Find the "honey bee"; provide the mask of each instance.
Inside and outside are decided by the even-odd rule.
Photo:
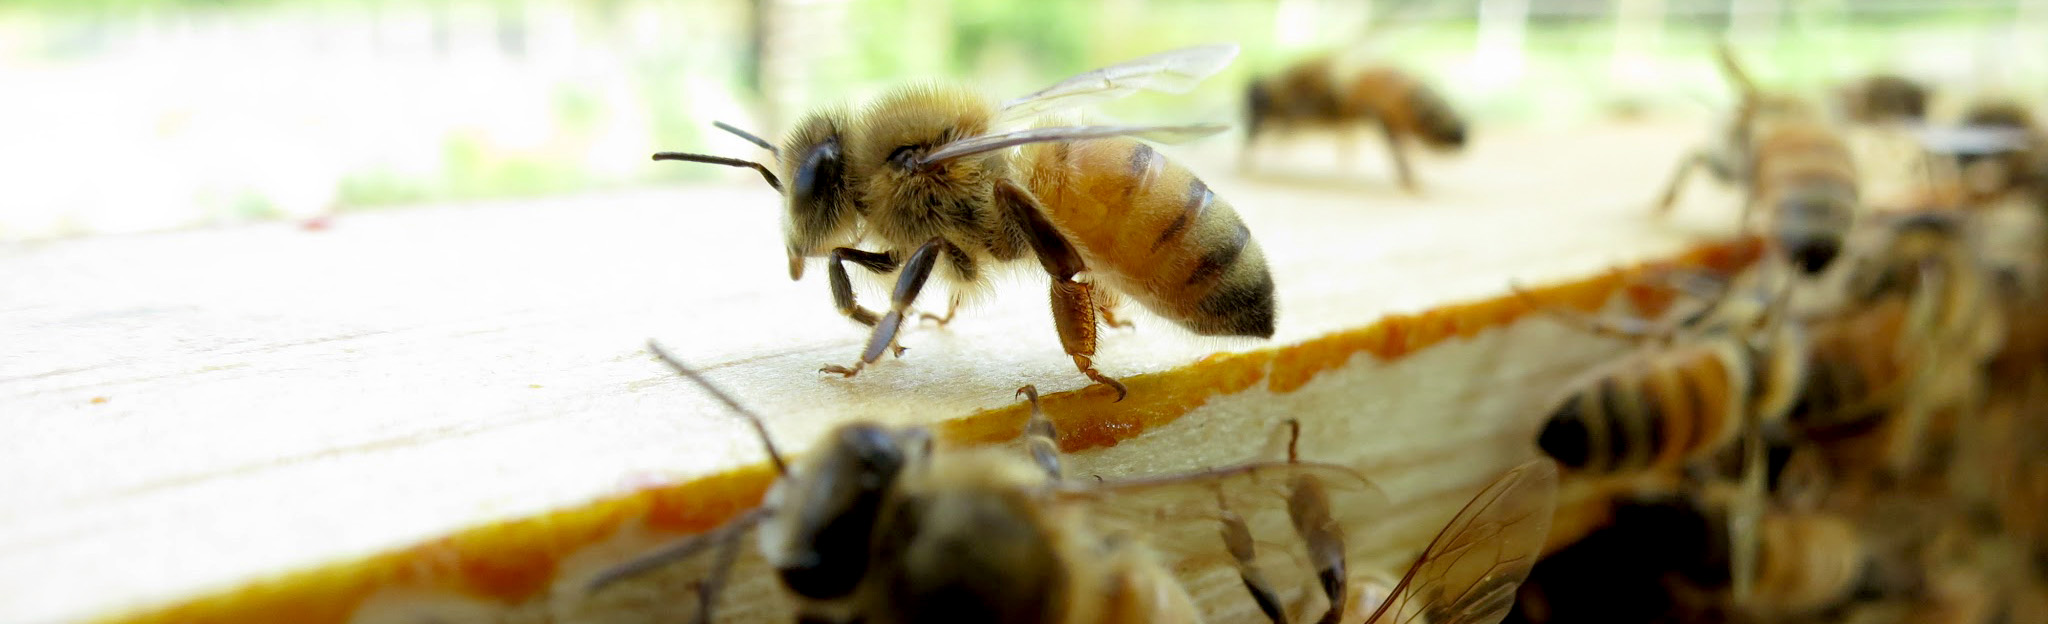
[[[1723,182],[1740,182],[1746,189],[1742,210],[1746,222],[1757,207],[1764,208],[1765,229],[1777,252],[1807,274],[1819,274],[1839,254],[1859,203],[1856,168],[1846,144],[1810,104],[1782,95],[1760,92],[1734,57],[1731,49],[1722,45],[1718,57],[1724,72],[1742,97],[1733,118],[1716,145],[1696,150],[1685,158],[1673,174],[1655,210],[1662,215],[1673,207],[1692,171],[1704,164]]]
[[[2004,310],[1992,273],[1980,260],[1967,213],[1952,211],[1923,211],[1890,216],[1882,223],[1870,252],[1859,254],[1845,279],[1851,307],[1865,310],[1890,297],[1905,302],[1891,345],[1903,374],[1897,377],[1896,422],[1889,425],[1889,469],[1901,474],[1922,463],[1932,422],[1938,413],[1965,420],[1982,406],[1986,364],[2001,351],[2006,336]],[[1866,335],[1867,344],[1881,344]]]
[[[1308,462],[1257,462],[1181,474],[1102,481],[1065,480],[1052,425],[1030,386],[1019,390],[1033,405],[1025,431],[1026,455],[1005,449],[936,449],[929,429],[851,422],[826,435],[824,447],[797,462],[786,461],[767,434],[765,422],[652,342],[649,350],[751,423],[780,475],[761,506],[706,534],[688,538],[597,574],[586,587],[592,592],[709,550],[715,552],[712,570],[698,586],[698,622],[709,622],[742,536],[754,531],[758,548],[798,607],[801,622],[1199,622],[1203,617],[1165,560],[1182,541],[1149,544],[1140,537],[1164,518],[1184,517],[1213,505],[1212,490],[1243,494],[1273,491],[1285,484],[1312,483],[1333,502],[1324,512],[1373,506],[1379,491],[1367,479],[1346,467]]]
[[[998,127],[1059,109],[1147,90],[1181,92],[1227,65],[1238,53],[1235,45],[1207,45],[1166,52],[1077,75],[1037,92],[997,104],[964,87],[928,85],[895,89],[862,109],[826,108],[804,117],[775,153],[776,169],[751,161],[695,154],[661,153],[654,158],[752,167],[783,194],[785,239],[792,279],[800,279],[806,258],[826,258],[834,304],[847,317],[872,328],[869,343],[852,366],[826,365],[821,371],[852,377],[894,345],[905,315],[934,274],[952,287],[945,315],[922,315],[945,324],[965,299],[982,291],[994,266],[1036,258],[1052,279],[1052,309],[1062,346],[1083,374],[1125,396],[1124,385],[1094,367],[1099,319],[1122,326],[1112,311],[1123,296],[1199,335],[1270,337],[1275,329],[1274,286],[1261,249],[1233,208],[1190,171],[1134,137],[1184,139],[1221,131],[1221,125],[1040,127],[1004,132]],[[856,302],[846,269],[848,261],[877,274],[896,274],[889,310],[880,316]],[[873,238],[877,251],[855,246]]]
[[[1535,564],[1547,536],[1556,501],[1558,473],[1555,462],[1537,458],[1514,467],[1487,485],[1443,528],[1401,578],[1389,588],[1350,579],[1344,557],[1344,525],[1331,516],[1328,492],[1314,476],[1298,476],[1288,485],[1287,504],[1291,525],[1308,549],[1326,604],[1317,622],[1323,624],[1427,621],[1438,624],[1493,624],[1511,610],[1515,592]],[[1264,615],[1275,624],[1295,623],[1260,565],[1254,543],[1243,519],[1220,502],[1223,541],[1239,572],[1240,579]],[[1297,462],[1290,440],[1289,463]],[[1298,437],[1299,424],[1289,421]]]
[[[1918,123],[1925,119],[1929,92],[1926,87],[1910,79],[1890,74],[1878,74],[1865,77],[1839,88],[1836,93],[1843,116],[1851,121],[1868,124],[1892,122]]]
[[[1772,507],[1760,515],[1758,584],[1750,597],[1739,604],[1732,601],[1731,544],[1726,538],[1741,494],[1720,483],[1687,491],[1625,496],[1617,500],[1612,522],[1540,562],[1521,591],[1514,621],[1551,622],[1794,621],[1872,599],[1905,593],[1913,580],[1895,577],[1879,560],[1880,553],[1851,518],[1830,512]]]
[[[1590,371],[1565,387],[1562,399],[1552,403],[1537,439],[1539,448],[1569,471],[1592,475],[1634,475],[1677,468],[1707,466],[1718,456],[1732,451],[1745,497],[1737,506],[1736,522],[1730,523],[1737,600],[1744,599],[1755,582],[1757,533],[1767,478],[1766,440],[1779,435],[1805,375],[1806,334],[1784,311],[1791,275],[1777,275],[1776,265],[1764,263],[1748,272],[1749,284],[1730,283],[1698,310],[1673,322],[1652,323],[1639,319],[1617,322],[1565,311],[1536,302],[1518,287],[1514,290],[1534,307],[1597,334],[1623,337],[1644,343],[1637,352]]]
[[[1965,142],[1951,141],[1946,150],[1935,149],[1953,158],[1963,183],[1974,199],[1988,200],[2011,191],[2030,188],[2039,193],[2043,184],[2048,184],[2048,136],[2038,124],[2031,110],[2017,101],[1988,100],[1975,103],[1965,113],[1960,127],[1979,140]]]
[[[1247,170],[1259,138],[1275,131],[1307,126],[1349,131],[1348,126],[1368,121],[1379,126],[1402,187],[1413,192],[1418,188],[1407,156],[1411,144],[1418,143],[1440,152],[1461,150],[1467,139],[1467,124],[1443,96],[1416,77],[1393,67],[1373,66],[1356,69],[1339,69],[1334,55],[1318,55],[1290,65],[1275,75],[1253,81],[1247,88],[1247,132],[1239,166]],[[1352,147],[1348,137],[1339,145],[1348,163]]]
[[[1784,321],[1779,301],[1761,295],[1733,296],[1734,286],[1724,286],[1719,294],[1682,319],[1659,324],[1642,319],[1610,320],[1557,309],[1536,300],[1516,286],[1515,291],[1534,307],[1588,332],[1634,340],[1645,345],[1635,353],[1590,371],[1566,386],[1561,399],[1553,403],[1538,439],[1538,447],[1568,470],[1592,474],[1632,473],[1674,468],[1690,461],[1704,459],[1731,445],[1749,428],[1779,420],[1792,406],[1805,371],[1805,334],[1797,324]]]

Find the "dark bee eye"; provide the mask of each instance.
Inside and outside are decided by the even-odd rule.
[[[819,144],[808,153],[804,161],[798,168],[790,189],[791,196],[801,198],[812,198],[825,188],[836,186],[841,173],[840,149],[835,138]]]
[[[813,477],[800,496],[801,506],[788,512],[796,515],[788,560],[777,562],[778,571],[785,585],[796,594],[813,599],[831,599],[846,596],[857,587],[869,568],[869,550],[882,504],[904,463],[903,448],[890,430],[878,426],[862,424],[842,427],[818,460]]]

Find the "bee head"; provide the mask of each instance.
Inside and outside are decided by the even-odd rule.
[[[1412,108],[1415,112],[1423,139],[1432,147],[1445,150],[1463,149],[1467,139],[1467,124],[1440,95],[1429,89],[1418,86],[1412,93]]]
[[[760,531],[761,548],[787,588],[798,595],[815,600],[835,599],[851,594],[868,574],[871,550],[879,519],[903,469],[927,453],[931,438],[921,429],[894,430],[873,423],[855,422],[836,429],[818,452],[774,487],[765,503],[777,513]]]
[[[843,110],[830,109],[813,113],[802,120],[779,151],[780,167],[791,178],[784,194],[785,205],[784,226],[791,279],[801,278],[804,258],[824,254],[833,247],[852,243],[854,222],[862,212],[860,203],[852,192],[852,179],[847,167],[841,120],[846,118]]]
[[[1591,462],[1593,450],[1589,447],[1592,434],[1586,421],[1580,397],[1574,395],[1564,399],[1551,413],[1538,437],[1539,448],[1567,470],[1585,469]]]

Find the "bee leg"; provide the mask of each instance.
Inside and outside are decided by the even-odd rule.
[[[1419,188],[1413,174],[1407,152],[1407,144],[1405,133],[1396,130],[1391,126],[1382,121],[1381,128],[1390,156],[1394,163],[1399,183],[1404,190],[1411,193],[1417,192]]]
[[[1018,395],[1027,397],[1031,410],[1031,415],[1025,426],[1025,439],[1027,447],[1034,461],[1044,470],[1053,481],[1060,481],[1064,478],[1060,460],[1055,428],[1043,410],[1035,386],[1025,385],[1018,390]]]
[[[942,248],[942,239],[936,237],[920,246],[902,265],[892,296],[892,309],[875,324],[869,344],[858,361],[851,367],[828,365],[820,369],[822,372],[839,374],[846,377],[852,377],[868,364],[878,361],[884,351],[894,346],[896,335],[902,323],[904,313],[920,292],[933,271]]]
[[[1112,291],[1105,290],[1096,293],[1096,305],[1098,314],[1104,325],[1117,329],[1128,329],[1135,326],[1131,321],[1119,319],[1114,310],[1119,307],[1121,302],[1120,298]]]
[[[1128,329],[1134,327],[1134,323],[1127,320],[1122,320],[1116,316],[1112,309],[1105,307],[1099,307],[1098,312],[1103,324],[1110,327],[1120,329]]]
[[[956,312],[961,303],[960,296],[956,294],[950,297],[946,313],[942,316],[925,313],[919,313],[920,321],[930,321],[935,322],[938,326],[943,327],[953,319]]]
[[[1691,173],[1698,167],[1708,163],[1708,156],[1704,150],[1694,150],[1686,155],[1680,162],[1667,184],[1658,202],[1654,207],[1654,213],[1659,216],[1667,214],[1674,205]]]
[[[1729,507],[1730,556],[1732,595],[1736,605],[1746,605],[1753,594],[1755,578],[1758,572],[1760,543],[1758,532],[1766,494],[1765,481],[1768,468],[1763,436],[1754,410],[1749,411],[1742,436],[1743,452],[1739,494]]]
[[[1063,347],[1084,375],[1115,390],[1119,401],[1127,396],[1127,388],[1119,382],[1098,372],[1092,364],[1098,329],[1092,284],[1072,280],[1086,267],[1079,255],[1068,241],[1045,218],[1041,207],[1030,192],[1011,182],[1004,182],[997,187],[997,200],[1005,206],[1014,221],[1025,228],[1028,240],[1044,268],[1052,279],[1051,302],[1055,325]]]
[[[1615,319],[1564,308],[1548,302],[1540,301],[1515,282],[1510,281],[1509,288],[1515,296],[1532,309],[1543,313],[1560,322],[1595,335],[1638,341],[1664,340],[1670,337],[1675,331],[1672,327],[1635,318]]]
[[[1317,571],[1317,576],[1328,600],[1329,609],[1319,621],[1320,624],[1336,624],[1345,611],[1348,593],[1343,529],[1330,513],[1331,507],[1327,490],[1320,480],[1310,476],[1298,475],[1291,481],[1288,497],[1288,512],[1297,533],[1301,538]]]
[[[1117,400],[1121,401],[1127,394],[1127,388],[1120,382],[1097,371],[1091,361],[1095,351],[1098,329],[1093,300],[1093,285],[1085,282],[1065,281],[1054,281],[1051,290],[1055,324],[1063,346],[1081,372],[1095,382],[1110,386],[1117,392]]]
[[[893,254],[881,252],[871,252],[854,248],[840,247],[832,250],[829,256],[828,275],[835,306],[840,313],[866,326],[873,327],[878,321],[878,316],[872,311],[857,305],[844,262],[850,261],[874,273],[885,273],[895,270],[897,264]]]
[[[1241,580],[1259,608],[1274,624],[1288,624],[1290,620],[1276,591],[1256,565],[1256,546],[1244,519],[1226,507],[1220,489],[1218,499],[1221,525],[1221,538],[1237,566]]]
[[[706,576],[697,586],[699,607],[696,615],[692,621],[696,624],[709,624],[712,620],[716,598],[722,590],[731,569],[735,564],[741,542],[741,533],[733,532],[721,538],[714,552],[713,560]]]

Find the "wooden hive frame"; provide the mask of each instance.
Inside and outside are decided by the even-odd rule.
[[[1530,315],[1525,303],[1503,296],[1509,278],[1537,285],[1535,295],[1573,307],[1655,312],[1669,301],[1658,289],[1637,285],[1643,271],[1678,265],[1730,271],[1755,255],[1753,244],[1696,242],[1730,229],[1732,216],[1709,191],[1673,223],[1646,219],[1641,202],[1697,127],[1689,123],[1503,131],[1481,136],[1471,155],[1422,168],[1430,197],[1397,196],[1369,174],[1288,174],[1253,180],[1222,174],[1227,155],[1179,152],[1245,215],[1271,258],[1282,292],[1281,334],[1269,345],[1194,340],[1141,317],[1138,331],[1110,335],[1099,363],[1131,385],[1131,399],[1111,405],[1104,388],[1085,388],[1054,346],[1039,292],[1007,292],[954,327],[913,332],[908,355],[847,382],[816,377],[816,365],[851,356],[860,337],[845,329],[816,284],[786,285],[772,212],[723,208],[773,204],[759,184],[484,208],[353,216],[320,233],[278,226],[60,244],[16,258],[49,270],[110,275],[109,291],[166,307],[159,324],[203,327],[197,348],[131,355],[98,367],[61,367],[7,384],[47,384],[22,404],[69,439],[101,441],[74,456],[89,473],[126,444],[155,444],[165,457],[127,454],[155,480],[139,491],[119,479],[89,480],[82,502],[48,508],[51,523],[87,518],[141,495],[172,497],[230,480],[235,495],[202,524],[154,525],[189,545],[114,526],[42,545],[34,562],[0,556],[0,571],[38,570],[22,578],[52,614],[87,605],[111,622],[400,621],[424,611],[516,621],[626,621],[677,616],[693,566],[682,565],[591,601],[579,593],[590,572],[679,535],[702,530],[755,503],[771,477],[748,430],[638,348],[652,335],[764,413],[783,447],[799,453],[835,421],[854,416],[934,424],[949,443],[988,444],[1014,439],[1024,413],[1009,391],[1028,382],[1044,390],[1073,474],[1134,475],[1232,463],[1262,452],[1241,441],[1264,438],[1287,415],[1312,432],[1304,457],[1353,465],[1375,478],[1395,507],[1351,546],[1361,569],[1396,570],[1481,483],[1529,455],[1537,415],[1564,381],[1628,348]],[[333,307],[434,295],[403,288],[411,281],[477,280],[487,301],[418,321],[377,308],[329,313],[355,323],[282,332],[288,340],[251,344],[248,334],[279,323],[242,312],[276,298],[311,298]],[[146,563],[196,545],[220,554],[189,579],[106,579],[104,597],[62,580],[105,547]],[[284,244],[294,252],[251,270],[333,278],[271,281],[265,299],[243,300],[233,279],[195,279],[159,292],[147,284],[214,269],[195,249],[268,249]],[[194,467],[175,451],[215,439],[218,413],[262,442],[243,470]],[[16,289],[42,313],[101,319],[110,302],[78,294]],[[751,621],[772,587],[749,556],[727,601],[735,621]],[[716,229],[714,271],[678,271],[676,231]],[[400,431],[346,447],[293,448],[294,432],[313,426],[353,440],[373,425]],[[1580,153],[1544,176],[1501,176],[1565,143]],[[1209,573],[1193,588],[1210,608],[1235,609],[1227,577]],[[80,322],[65,339],[114,345],[129,338],[123,327]],[[297,544],[280,563],[238,564],[271,540]],[[1561,535],[1598,519],[1599,507],[1568,503]],[[379,264],[346,274],[318,273],[334,258]],[[1441,249],[1446,231],[1470,232],[1473,248]],[[392,505],[433,506],[459,502],[455,510],[396,514]],[[157,262],[100,269],[143,249]],[[1559,185],[1555,179],[1642,180],[1639,184]],[[1597,500],[1591,485],[1571,485],[1567,501]],[[532,254],[536,235],[571,249]],[[177,424],[138,432],[136,415]],[[321,519],[380,524],[355,533]],[[297,497],[239,483],[263,478]],[[365,483],[417,485],[385,495]],[[410,251],[418,240],[460,249]],[[19,528],[0,521],[0,539]]]

